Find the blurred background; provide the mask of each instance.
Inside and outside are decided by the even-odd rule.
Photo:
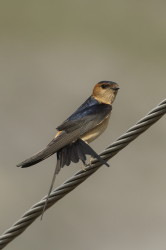
[[[63,0],[59,1],[33,0],[26,1],[16,0],[3,0],[0,4],[0,149],[0,233],[7,229],[29,208],[47,194],[56,162],[55,156],[33,167],[25,169],[16,168],[16,164],[40,150],[52,139],[56,132],[56,127],[70,115],[90,94],[95,83],[102,80],[109,80],[116,81],[120,86],[120,90],[115,101],[109,127],[103,135],[91,144],[95,151],[100,152],[165,98],[166,88],[166,13],[166,1],[157,1],[105,0],[101,1],[89,0]],[[45,213],[43,221],[37,220],[20,236],[7,246],[8,250],[28,249],[41,250],[47,249],[70,250],[99,249],[130,250],[161,250],[166,249],[166,160],[165,156],[166,144],[165,135],[166,121],[164,117],[150,129],[123,150],[110,161],[111,168],[103,167],[96,173]],[[81,164],[73,164],[61,171],[56,180],[56,187],[80,169]]]

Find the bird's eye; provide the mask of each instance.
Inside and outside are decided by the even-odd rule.
[[[105,89],[109,87],[108,86],[107,84],[103,84],[102,86],[101,84],[101,88]]]

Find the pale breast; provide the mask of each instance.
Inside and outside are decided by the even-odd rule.
[[[96,139],[99,136],[104,132],[108,125],[109,120],[110,116],[110,115],[106,117],[101,123],[91,130],[85,133],[81,138],[83,140],[89,143]]]

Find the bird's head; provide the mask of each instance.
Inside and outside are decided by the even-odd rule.
[[[112,104],[115,98],[119,88],[119,85],[117,83],[110,81],[102,81],[98,83],[94,87],[92,96],[97,100],[102,103],[108,104]]]

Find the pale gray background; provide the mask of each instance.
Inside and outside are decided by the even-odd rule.
[[[111,80],[119,83],[120,89],[114,106],[110,124],[106,133],[91,144],[98,153],[112,142],[166,97],[166,2],[149,0],[145,1],[116,0],[112,1],[79,0],[61,1],[31,0],[27,1],[11,0],[2,0],[0,4],[0,142],[0,229],[1,233],[9,227],[32,205],[47,193],[56,161],[55,156],[34,167],[23,169],[15,168],[16,164],[40,150],[52,139],[56,131],[56,127],[82,103],[91,93],[94,84],[101,80]],[[87,181],[45,213],[43,221],[38,220],[29,227],[23,234],[5,248],[9,250],[42,250],[46,249],[71,250],[111,250],[166,250],[166,176],[165,151],[166,147],[165,132],[166,122],[165,117],[110,161],[111,168],[104,167],[91,177]],[[80,168],[80,164],[73,165],[60,172],[56,181],[56,186],[62,182]]]

